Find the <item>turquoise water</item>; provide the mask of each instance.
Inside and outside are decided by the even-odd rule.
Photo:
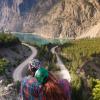
[[[69,39],[45,39],[37,35],[35,35],[28,33],[19,33],[15,32],[17,33],[12,33],[22,41],[30,43],[34,43],[39,45],[43,45],[51,43],[52,44],[63,44],[69,41],[67,40]]]

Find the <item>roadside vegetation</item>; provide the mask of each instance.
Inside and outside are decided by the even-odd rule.
[[[13,76],[11,75],[13,70],[13,69],[25,59],[31,54],[31,53],[30,49],[23,45],[21,45],[21,43],[19,39],[13,35],[9,33],[0,33],[0,76],[4,75],[4,77],[5,75],[7,79],[9,79]]]
[[[4,74],[6,68],[8,68],[10,64],[9,63],[6,59],[2,58],[4,59],[0,59],[0,75]]]
[[[19,39],[14,36],[10,34],[0,33],[0,48],[5,47],[5,48],[8,47],[15,45],[20,43]],[[7,69],[9,67],[10,63],[8,60],[2,57],[0,57],[0,75],[4,74],[5,73],[5,69]]]
[[[100,80],[95,80],[95,86],[93,87],[92,94],[93,98],[91,99],[96,100],[100,100]]]
[[[15,45],[20,43],[19,39],[14,36],[10,34],[0,33],[0,47],[7,47]]]
[[[100,80],[99,74],[100,72],[99,73],[100,68],[100,38],[95,38],[97,39],[90,39],[76,40],[69,43],[65,43],[65,44],[61,46],[61,50],[60,55],[65,64],[67,68],[70,72],[72,77],[72,94],[73,100],[98,100],[100,99],[100,95],[100,91],[98,89],[99,94],[94,93],[94,92],[98,91],[93,88],[96,88],[96,84],[94,84],[97,78],[98,79]],[[100,85],[100,82],[97,82],[98,85]],[[94,99],[97,97],[94,96],[99,96],[96,98],[99,98],[99,99]],[[93,94],[92,96],[92,92],[93,90]],[[97,70],[98,68],[99,70]]]

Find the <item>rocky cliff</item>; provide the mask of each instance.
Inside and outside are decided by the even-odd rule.
[[[100,0],[62,0],[59,2],[44,16],[43,17],[40,22],[41,24],[42,22],[41,28],[39,28],[38,33],[42,33],[47,35],[48,37],[48,33],[49,33],[55,37],[76,37],[78,35],[84,34],[84,32],[88,30],[93,26],[97,24],[98,21],[99,23],[100,13]],[[93,34],[95,34],[94,32]]]
[[[37,1],[35,0],[0,0],[0,29],[3,30],[17,31],[21,31],[23,26],[24,20],[27,19],[26,16],[27,14],[28,16],[33,6],[34,7],[36,5]]]
[[[82,34],[86,31],[89,30],[90,27],[95,25],[99,22],[100,14],[100,0],[0,0],[0,28],[1,30],[6,29],[12,31],[17,31],[30,32],[34,32],[42,36],[45,36],[46,38],[55,37],[61,37],[59,38],[66,37],[75,37]]]

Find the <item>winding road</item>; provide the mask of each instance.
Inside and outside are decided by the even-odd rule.
[[[71,82],[71,78],[70,74],[68,70],[65,66],[64,64],[55,50],[58,46],[56,46],[52,48],[51,51],[53,54],[56,54],[57,60],[57,65],[60,69],[61,70],[57,73],[55,74],[59,74],[60,77],[64,79],[66,79],[70,82]]]
[[[32,58],[36,57],[37,53],[37,52],[36,48],[27,44],[23,43],[22,44],[30,48],[32,52],[31,56],[30,56],[22,63],[14,70],[13,75],[13,80],[16,81],[21,81],[24,76],[23,77],[23,72],[25,72],[25,69],[27,65]],[[57,47],[58,46],[54,47],[51,49],[51,52],[54,54],[56,54],[57,60],[57,65],[60,69],[60,71],[58,73],[61,78],[66,79],[70,82],[71,81],[71,77],[68,70],[66,68],[59,56],[56,52],[55,50]]]
[[[23,43],[22,44],[30,48],[32,52],[31,56],[30,56],[23,62],[19,65],[18,66],[14,71],[13,74],[13,80],[16,81],[21,81],[23,77],[22,72],[23,74],[23,71],[29,62],[32,58],[36,57],[37,53],[37,52],[36,48],[27,44]]]

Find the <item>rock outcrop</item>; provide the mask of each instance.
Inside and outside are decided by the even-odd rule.
[[[0,84],[0,100],[19,100],[20,99],[16,89],[15,90],[14,86],[11,86],[11,84],[7,84],[9,85],[7,86],[3,84]]]

